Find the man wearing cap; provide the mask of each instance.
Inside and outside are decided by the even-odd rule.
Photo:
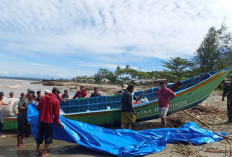
[[[26,96],[27,97],[25,97],[21,99],[20,100],[18,104],[18,113],[17,118],[18,126],[18,130],[17,137],[18,147],[21,148],[24,146],[22,141],[25,136],[28,137],[30,132],[30,126],[27,120],[27,108],[28,104],[29,104],[34,101],[33,100],[35,96],[35,92],[33,90],[29,90]]]
[[[52,134],[53,130],[52,131],[53,121],[53,115],[55,121],[61,129],[63,126],[60,121],[59,118],[59,113],[60,109],[59,100],[57,99],[58,95],[59,97],[60,89],[56,87],[54,87],[52,91],[53,92],[42,97],[38,105],[37,104],[37,108],[39,112],[39,121],[37,138],[36,142],[37,144],[37,148],[36,155],[40,155],[40,151],[39,148],[41,143],[42,145],[44,134],[45,136],[45,144],[43,154],[44,157],[49,156],[49,155],[47,152],[49,144],[53,143],[52,136],[53,138]]]
[[[44,94],[46,95],[51,93],[50,90],[44,90]]]
[[[14,98],[14,92],[10,92],[9,95],[10,97],[8,98]]]
[[[19,99],[21,100],[21,99],[25,97],[25,94],[23,93],[21,93],[21,95]]]
[[[122,87],[122,91],[118,91],[117,94],[123,95],[126,91],[127,93],[127,89],[128,85],[127,84],[123,84]]]

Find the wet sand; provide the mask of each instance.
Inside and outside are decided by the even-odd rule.
[[[11,133],[5,133],[6,137],[7,138],[0,138],[0,156],[3,157],[36,157],[36,153],[35,152],[36,148],[36,144],[33,137],[32,136],[23,140],[25,147],[23,148],[18,148],[16,145],[16,136],[17,132],[13,132]],[[72,157],[76,156],[83,157],[109,157],[107,156],[111,157],[112,155],[95,151],[85,148],[76,144],[68,143],[63,141],[55,140],[54,139],[53,144],[52,143],[49,147],[48,152],[52,154],[52,156],[57,157],[67,157],[65,156]],[[41,148],[42,151],[44,145],[42,143]]]

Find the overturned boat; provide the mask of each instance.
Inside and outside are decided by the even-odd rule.
[[[70,119],[87,123],[97,125],[101,125],[120,124],[121,114],[121,105],[122,95],[108,95],[106,96],[84,98],[69,100],[65,102],[61,102],[60,107],[64,112],[63,116]],[[193,107],[197,105],[207,98],[213,91],[224,79],[228,75],[232,68],[225,69],[216,71],[212,71],[208,73],[203,73],[199,75],[180,81],[181,83],[179,87],[175,89],[176,97],[170,101],[170,107],[168,113],[169,114],[186,109]],[[158,118],[158,101],[156,93],[159,87],[155,87],[147,90],[136,91],[134,94],[137,96],[142,96],[149,100],[141,103],[135,104],[133,106],[136,111],[136,117],[137,121],[142,121],[151,119]],[[4,117],[4,129],[17,129],[17,119],[14,115],[9,117]],[[175,84],[168,84],[167,87],[170,88]]]

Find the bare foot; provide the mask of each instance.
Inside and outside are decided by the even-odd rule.
[[[23,148],[25,147],[21,144],[19,144],[18,146],[19,148]]]
[[[48,153],[43,153],[43,157],[50,157],[52,155]]]
[[[41,154],[40,150],[37,150],[36,152],[36,156],[40,156]]]

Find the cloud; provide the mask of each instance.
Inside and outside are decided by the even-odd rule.
[[[3,60],[1,68],[0,75],[7,76],[18,76],[38,78],[71,78],[76,76],[85,75],[91,76],[94,73],[83,70],[71,68],[67,68],[62,66],[58,66],[42,64],[38,64],[29,62],[14,62],[8,63],[4,61]]]
[[[51,1],[43,0],[36,1],[30,0],[20,0],[16,1],[0,0],[0,6],[1,10],[0,17],[0,56],[4,52],[8,53],[13,56],[16,55],[28,56],[32,58],[36,58],[47,55],[52,56],[83,56],[90,60],[99,67],[114,67],[117,65],[130,65],[130,60],[125,58],[132,58],[131,61],[138,65],[142,60],[152,59],[168,59],[179,56],[184,57],[191,57],[200,44],[208,30],[212,26],[219,28],[224,19],[228,26],[232,26],[232,9],[231,0],[213,0],[209,1],[201,0],[196,1],[192,0],[177,0],[171,1],[149,0],[144,1],[140,0],[120,0],[116,1],[112,0],[81,0],[77,1],[73,0],[65,1],[49,0]],[[94,61],[92,57],[100,56],[106,59],[101,59]],[[86,67],[91,67],[90,63],[84,63]],[[94,73],[89,71],[87,73]]]
[[[202,1],[178,0],[170,2],[154,0],[142,1],[141,0],[135,1],[130,0],[126,1],[90,1],[86,0],[78,1],[59,1],[53,0],[49,1],[41,0],[36,2],[31,0],[12,1],[2,0],[0,3],[1,10],[0,19],[1,35],[0,40],[6,44],[0,48],[12,51],[21,51],[25,52],[38,51],[46,53],[58,54],[69,53],[78,53],[85,52],[101,54],[120,54],[126,52],[128,46],[135,48],[130,53],[134,55],[141,55],[151,57],[166,58],[182,54],[187,56],[192,54],[200,43],[210,26],[214,25],[219,26],[225,17],[226,22],[231,22],[231,9],[229,0],[219,1]]]

